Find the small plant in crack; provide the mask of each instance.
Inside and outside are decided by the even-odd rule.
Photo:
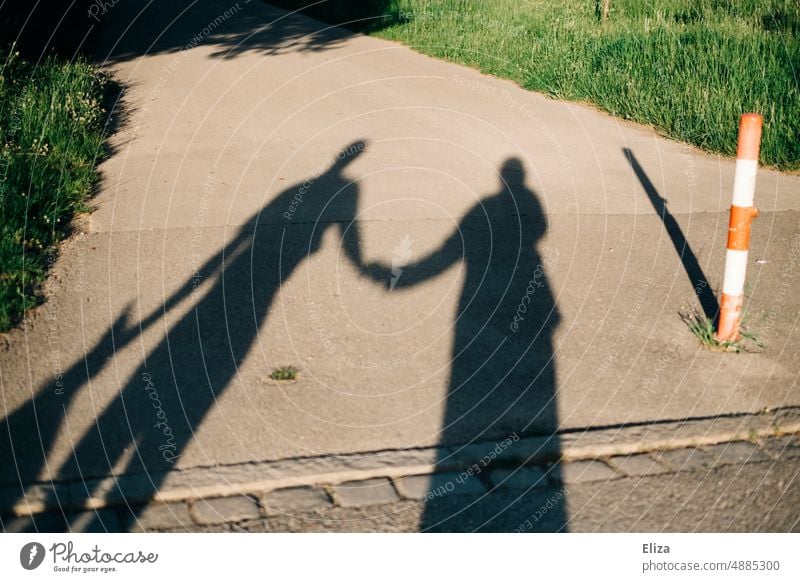
[[[293,366],[282,366],[273,370],[269,377],[273,380],[280,381],[287,381],[296,380],[300,371],[299,369]]]
[[[755,334],[749,331],[742,325],[740,329],[740,338],[734,341],[720,341],[715,338],[714,321],[694,309],[681,311],[680,316],[691,332],[700,342],[705,347],[712,350],[738,353],[745,352],[757,353],[763,350],[764,344]]]

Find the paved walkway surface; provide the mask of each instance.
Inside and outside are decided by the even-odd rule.
[[[433,450],[424,464],[445,471],[456,448],[466,443],[549,437],[554,449],[569,445],[569,431],[743,414],[800,405],[800,296],[792,291],[800,282],[800,177],[760,170],[747,299],[749,325],[766,343],[761,353],[723,354],[701,349],[677,315],[684,308],[713,311],[724,258],[733,164],[583,106],[554,101],[467,69],[421,56],[400,45],[348,33],[258,2],[213,2],[117,3],[106,14],[96,57],[125,88],[94,214],[79,221],[77,234],[64,246],[46,288],[48,300],[20,328],[0,338],[2,400],[0,509],[19,515],[59,507],[103,507],[111,498],[155,499],[194,469],[224,487],[237,466],[271,467],[280,473],[303,459],[341,459],[383,451]],[[301,369],[296,382],[274,382],[269,374],[285,364]],[[435,528],[440,510],[424,510],[417,527]],[[230,493],[190,482],[201,497]],[[97,519],[82,520],[74,529],[97,528]],[[564,476],[558,464],[548,478],[555,484]]]

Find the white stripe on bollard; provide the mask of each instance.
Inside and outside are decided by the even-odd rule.
[[[749,160],[740,159],[736,160],[732,205],[736,206],[745,207],[753,206],[756,180],[758,164],[757,160]]]
[[[726,252],[725,270],[723,284],[723,293],[730,295],[743,295],[748,255],[748,251],[733,250],[729,249]]]

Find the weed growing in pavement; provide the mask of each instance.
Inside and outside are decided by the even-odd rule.
[[[765,345],[756,335],[742,327],[740,329],[740,339],[733,341],[719,341],[714,337],[715,331],[713,321],[701,314],[695,309],[680,312],[680,317],[692,333],[704,347],[712,350],[738,353],[745,352],[760,352]]]
[[[293,366],[282,366],[277,368],[270,374],[270,379],[278,381],[290,381],[296,379],[300,371],[299,369]]]

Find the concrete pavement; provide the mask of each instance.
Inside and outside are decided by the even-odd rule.
[[[122,127],[110,138],[114,153],[102,165],[103,180],[93,214],[78,220],[79,233],[66,243],[47,286],[47,302],[3,340],[0,362],[6,444],[0,449],[5,506],[26,504],[19,484],[142,474],[317,456],[444,445],[576,429],[748,412],[800,404],[800,298],[790,290],[800,282],[800,177],[760,170],[747,301],[750,327],[766,341],[762,354],[718,354],[700,348],[676,313],[720,285],[734,164],[580,105],[554,101],[468,69],[421,56],[398,44],[350,34],[260,3],[214,1],[199,3],[118,2],[106,13],[96,57],[124,87]],[[302,369],[296,383],[276,384],[268,375],[281,364]]]

